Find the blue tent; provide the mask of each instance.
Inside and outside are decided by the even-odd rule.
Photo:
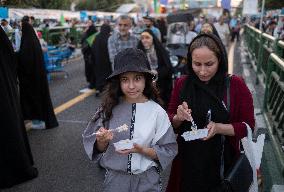
[[[88,18],[87,11],[80,11],[80,20],[82,21],[86,21]]]

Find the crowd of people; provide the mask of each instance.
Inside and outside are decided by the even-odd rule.
[[[233,17],[229,20],[226,16],[221,16],[218,20],[209,18],[205,18],[202,14],[198,19],[195,19],[186,23],[176,23],[172,25],[167,25],[166,19],[162,18],[156,19],[147,15],[143,17],[135,22],[134,19],[126,15],[121,15],[116,21],[114,27],[108,22],[104,22],[102,26],[110,26],[110,31],[104,36],[104,40],[108,42],[106,47],[101,43],[100,49],[97,49],[99,45],[95,46],[97,40],[96,36],[100,34],[99,30],[95,26],[94,21],[88,19],[81,43],[82,47],[82,52],[84,56],[85,66],[85,73],[87,82],[90,89],[96,88],[97,95],[100,94],[105,83],[104,79],[109,75],[114,68],[113,64],[115,55],[122,50],[126,48],[138,48],[143,50],[146,54],[150,63],[151,70],[156,73],[157,79],[157,85],[159,88],[160,93],[165,102],[166,107],[169,100],[170,87],[165,85],[171,85],[171,78],[173,71],[169,58],[169,54],[165,46],[167,44],[185,44],[189,45],[194,38],[200,33],[207,32],[214,32],[220,38],[226,50],[228,50],[230,43],[236,39],[239,41],[239,34],[241,27],[240,19]],[[171,35],[170,36],[168,30],[170,30]],[[148,33],[146,36],[141,34],[145,34]]]
[[[106,171],[104,186],[104,192],[125,191],[161,191],[161,172],[171,165],[172,167],[166,191],[197,192],[219,192],[222,175],[230,169],[240,154],[240,140],[247,136],[246,123],[253,129],[255,125],[253,101],[251,93],[242,78],[228,73],[228,62],[227,51],[230,41],[239,40],[240,20],[234,17],[230,20],[222,15],[218,21],[200,16],[196,23],[189,21],[186,27],[191,32],[187,40],[188,47],[186,64],[188,73],[176,80],[173,87],[172,82],[173,69],[168,52],[164,46],[166,39],[166,22],[161,19],[157,25],[155,19],[147,15],[134,26],[132,18],[123,14],[117,20],[113,29],[108,22],[103,23],[98,30],[91,19],[88,22],[81,41],[81,47],[85,65],[85,74],[89,89],[96,89],[96,95],[101,97],[101,104],[83,134],[84,149],[91,160],[96,160]],[[43,51],[37,34],[32,26],[30,17],[24,17],[19,28],[21,32],[19,50],[15,53],[11,43],[5,33],[5,28],[0,28],[1,84],[7,91],[1,93],[1,101],[5,107],[0,109],[4,125],[10,128],[1,135],[0,168],[5,171],[0,173],[0,187],[5,188],[36,177],[38,171],[34,168],[24,124],[25,120],[40,121],[46,129],[58,126],[51,102],[43,59]],[[197,131],[193,128],[200,129],[207,129],[208,133],[206,137],[190,141],[185,140],[183,134],[188,131]],[[131,147],[118,150],[113,145],[120,141],[133,142]],[[125,124],[128,129],[117,132],[115,130]],[[221,156],[225,158],[225,165],[222,173]],[[16,115],[16,119],[9,120]],[[176,26],[176,31],[181,26]],[[11,120],[14,124],[11,128]]]
[[[261,19],[258,17],[251,17],[249,20],[249,24],[254,27],[262,31],[263,32],[268,34],[278,39],[283,40],[284,40],[284,13],[277,15],[269,15],[269,14],[264,16],[261,25]]]

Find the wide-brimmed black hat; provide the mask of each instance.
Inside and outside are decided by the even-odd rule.
[[[147,57],[143,51],[139,49],[135,48],[128,48],[121,51],[115,56],[114,61],[114,70],[112,74],[106,79],[108,79],[126,72],[137,72],[146,73],[152,76],[154,76],[150,69],[150,65],[148,61]]]

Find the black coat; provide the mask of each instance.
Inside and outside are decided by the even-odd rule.
[[[106,83],[106,79],[111,73],[112,72],[111,63],[109,59],[108,46],[108,39],[110,35],[111,29],[112,28],[108,25],[104,24],[101,28],[100,33],[96,36],[92,49],[95,60],[96,88],[101,92]]]
[[[37,37],[33,28],[30,24],[23,22],[22,27],[22,36],[20,49],[19,54],[18,73],[20,92],[20,99],[24,120],[41,120],[45,122],[47,128],[52,128],[58,126],[58,123],[56,118],[54,112],[50,96],[49,89],[44,62],[43,55],[40,43]]]
[[[0,135],[0,188],[6,188],[33,178],[37,176],[37,169],[33,167],[33,160],[27,136],[21,112],[17,85],[16,80],[16,64],[15,55],[11,44],[8,38],[0,26],[0,85],[1,89],[0,94],[0,120],[1,124]]]
[[[92,86],[88,88],[95,88],[96,86],[95,67],[95,58],[93,54],[92,53],[92,49],[87,42],[88,37],[89,37],[94,34],[97,33],[95,26],[90,26],[87,31],[83,34],[81,42],[82,46],[82,51],[85,64],[85,71],[86,81],[89,82],[90,86]]]

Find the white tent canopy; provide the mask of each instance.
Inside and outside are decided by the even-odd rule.
[[[62,14],[65,18],[70,18],[68,19],[75,18],[80,18],[80,12],[75,12],[63,10],[44,9],[18,9],[10,8],[9,11],[9,17],[13,19],[21,19],[24,15],[33,16],[38,19],[55,19],[59,20]]]
[[[133,12],[138,12],[136,11],[140,8],[136,5],[138,4],[124,4],[120,6],[116,11],[118,13],[125,13],[125,14]]]

